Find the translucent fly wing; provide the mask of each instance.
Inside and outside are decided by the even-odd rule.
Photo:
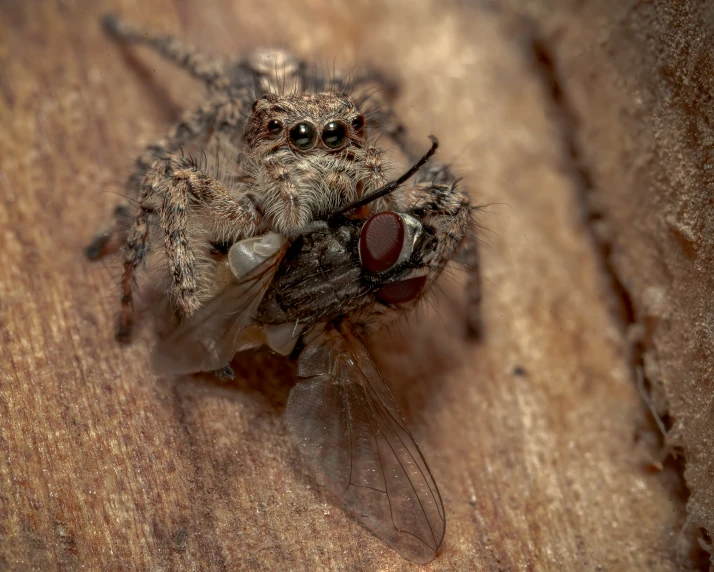
[[[445,514],[442,500],[430,470],[403,419],[390,392],[366,350],[350,326],[343,325],[334,328],[330,326],[323,334],[304,348],[299,361],[299,375],[311,378],[299,384],[291,391],[286,412],[288,424],[306,459],[316,474],[361,524],[407,559],[422,564],[431,561],[439,549],[445,533]]]
[[[228,286],[215,298],[205,304],[193,315],[181,323],[156,345],[152,358],[152,363],[155,369],[167,374],[178,375],[219,370],[229,364],[240,345],[247,328],[252,324],[252,318],[272,280],[287,249],[287,241],[275,233],[268,234],[236,243],[228,252],[229,264],[237,280]]]
[[[260,302],[265,287],[258,281],[251,281],[247,284],[233,284],[226,288],[220,295],[204,306],[190,318],[184,321],[156,345],[152,357],[152,365],[157,371],[170,375],[180,375],[218,370],[229,364],[237,350],[239,336],[250,323],[251,315]]]

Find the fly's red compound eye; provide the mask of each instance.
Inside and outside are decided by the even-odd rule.
[[[365,222],[360,235],[359,251],[362,267],[370,273],[382,273],[394,267],[400,259],[406,238],[405,223],[401,216],[393,212],[382,212],[374,215]],[[377,298],[383,302],[390,304],[399,304],[408,302],[418,297],[426,285],[427,276],[426,275],[393,282],[383,286],[376,291]]]
[[[359,252],[362,265],[368,272],[379,273],[390,269],[398,260],[404,243],[405,235],[404,223],[399,215],[393,212],[382,212],[374,215],[365,222],[360,235]]]
[[[394,282],[380,288],[376,293],[377,298],[384,302],[391,304],[397,304],[409,302],[417,297],[421,292],[426,284],[427,275],[400,281]]]

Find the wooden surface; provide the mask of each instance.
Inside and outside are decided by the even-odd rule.
[[[661,443],[636,387],[625,325],[617,312],[618,295],[582,210],[581,183],[524,23],[511,11],[494,3],[392,2],[277,2],[133,0],[0,2],[0,563],[0,570],[90,569],[415,570],[328,502],[307,473],[281,422],[293,366],[263,353],[238,361],[238,381],[224,385],[208,377],[160,378],[150,372],[148,330],[129,348],[119,348],[111,338],[117,298],[117,262],[90,266],[81,250],[116,201],[134,154],[166,128],[180,110],[200,102],[200,89],[171,67],[144,51],[124,52],[103,37],[96,22],[101,11],[115,11],[138,23],[173,32],[217,53],[237,54],[254,45],[282,44],[320,61],[360,66],[373,61],[403,84],[398,110],[418,137],[434,132],[443,143],[443,157],[454,161],[479,203],[490,204],[482,218],[485,338],[479,345],[462,339],[460,274],[445,282],[436,304],[372,344],[375,355],[431,465],[445,501],[448,526],[444,545],[431,570],[678,570],[690,563],[692,536],[685,532],[685,495],[675,469],[649,470]]]
[[[680,1],[631,4],[616,1],[554,2],[548,0],[528,3],[528,16],[541,24],[541,33],[557,56],[556,73],[565,89],[560,103],[581,169],[588,175],[582,193],[591,210],[596,237],[631,308],[627,323],[634,349],[633,362],[642,367],[652,406],[661,418],[665,448],[661,456],[666,461],[674,455],[684,460],[688,517],[683,534],[694,534],[714,565],[714,396],[711,388],[714,370],[714,313],[712,309],[714,286],[714,179],[711,173],[714,149],[710,136],[714,113],[710,100],[714,89],[714,58],[709,48],[714,40],[714,3]]]

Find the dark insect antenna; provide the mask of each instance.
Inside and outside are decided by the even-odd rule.
[[[371,193],[345,206],[338,208],[329,215],[328,220],[331,220],[348,212],[359,208],[394,191],[400,186],[414,175],[435,153],[439,145],[438,140],[435,136],[429,135],[432,145],[430,149],[410,168],[402,175],[398,178],[388,183]]]

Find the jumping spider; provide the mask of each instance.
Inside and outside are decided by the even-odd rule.
[[[366,86],[376,84],[388,95],[392,87],[376,71],[349,78],[336,72],[325,78],[292,54],[277,50],[256,51],[245,59],[229,63],[207,56],[170,37],[142,33],[114,17],[104,19],[105,29],[119,42],[146,44],[205,83],[209,97],[199,109],[184,116],[162,139],[147,147],[137,160],[127,187],[137,209],[132,218],[128,204],[119,206],[113,231],[100,234],[87,249],[89,258],[99,258],[116,243],[124,242],[121,307],[116,337],[127,342],[132,332],[136,269],[146,261],[154,274],[145,287],[158,293],[158,314],[170,315],[172,328],[156,348],[161,368],[178,373],[227,370],[235,352],[264,343],[282,353],[299,352],[299,375],[311,378],[293,388],[287,407],[288,423],[307,459],[356,518],[375,534],[413,562],[427,562],[436,555],[445,531],[444,507],[434,481],[387,388],[360,341],[360,334],[413,308],[450,261],[460,255],[469,268],[467,324],[478,330],[479,281],[477,251],[472,231],[474,210],[450,167],[429,160],[438,143],[422,158],[387,105],[369,107]],[[390,163],[380,142],[391,141],[411,168],[395,181],[387,180]],[[365,95],[353,97],[360,87]]]

